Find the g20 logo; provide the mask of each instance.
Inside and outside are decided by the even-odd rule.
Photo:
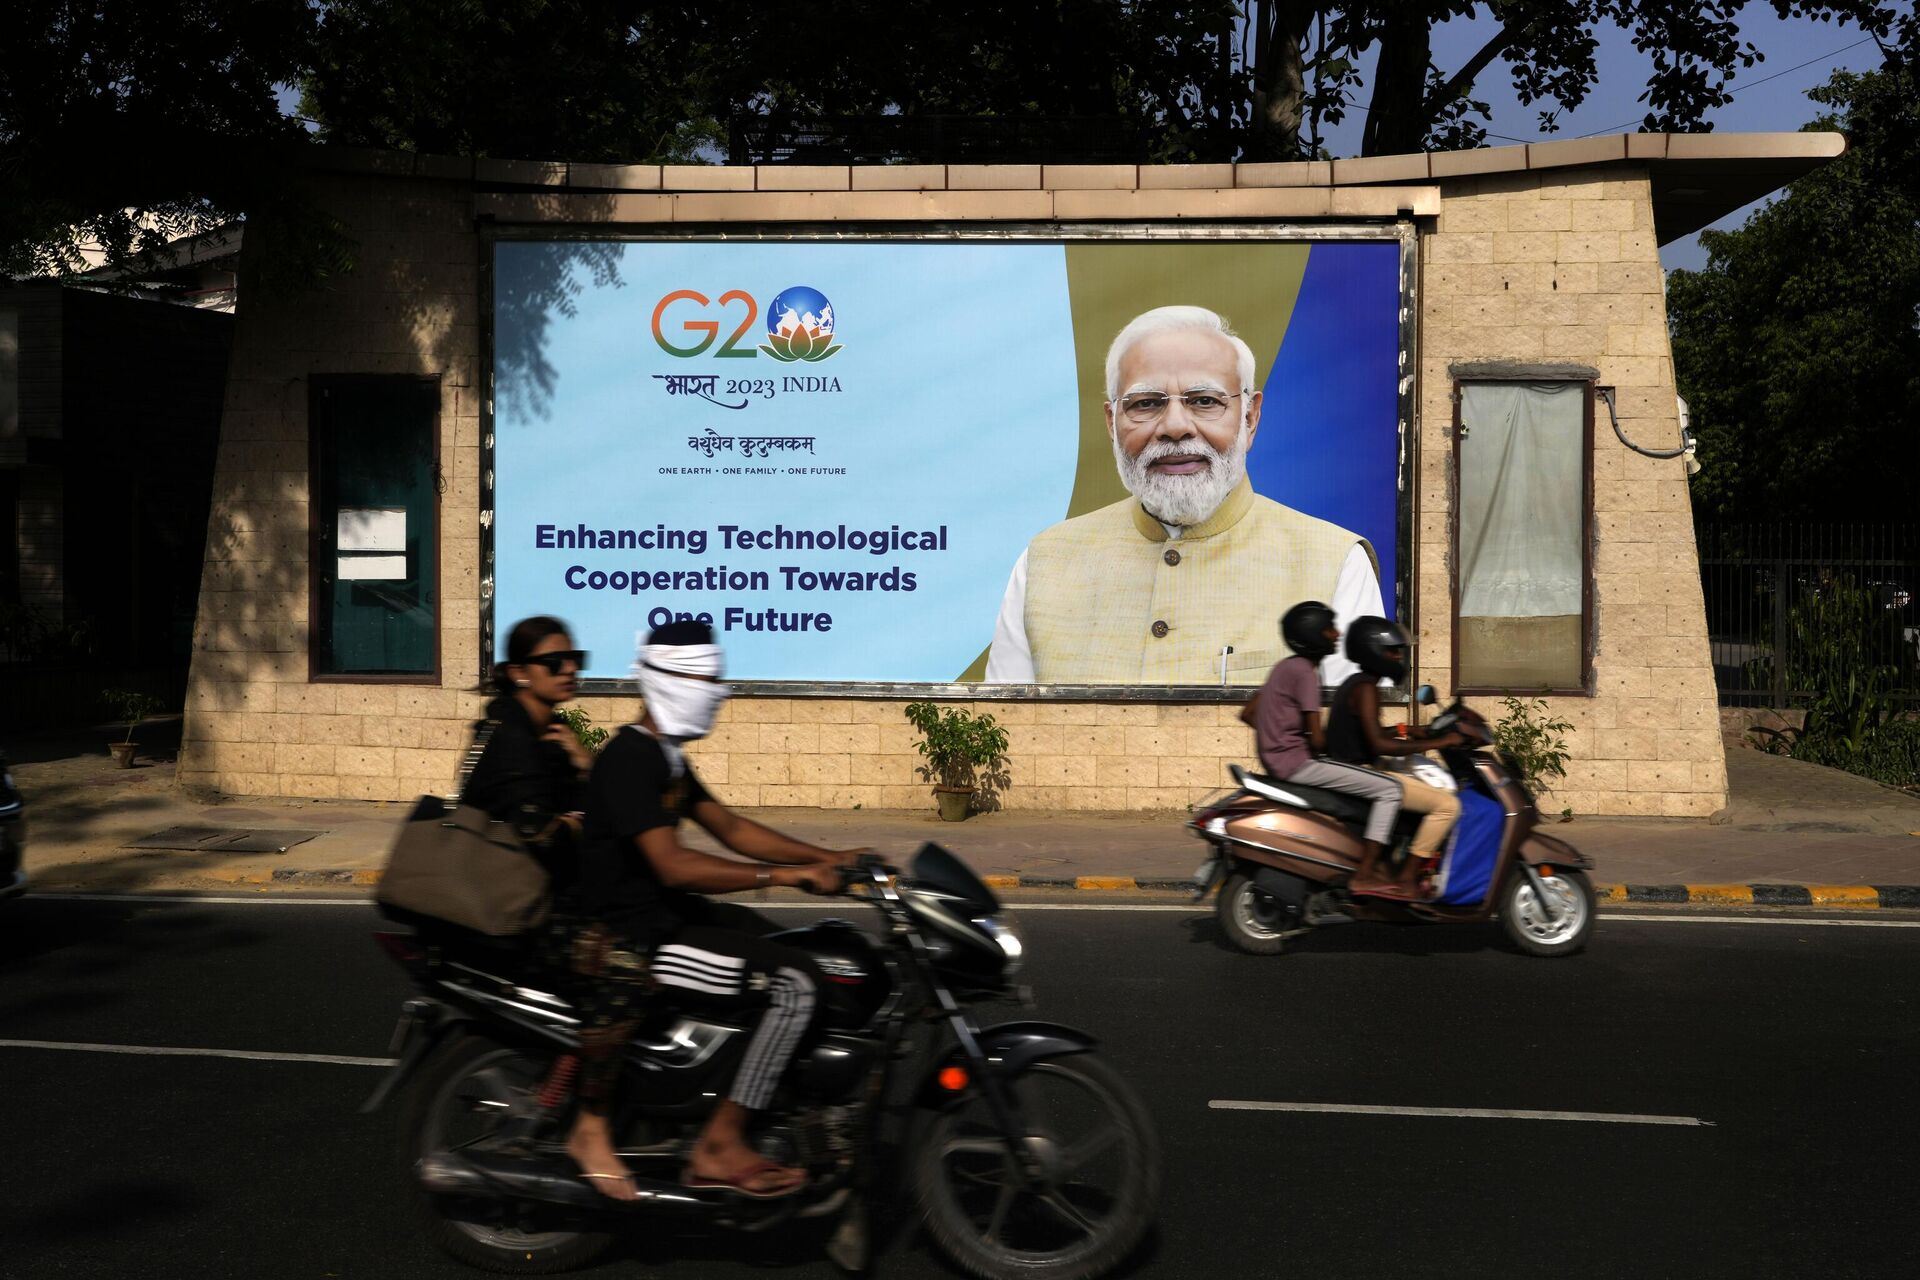
[[[834,306],[822,293],[808,286],[792,286],[778,293],[766,310],[766,341],[756,348],[741,349],[741,345],[760,314],[754,298],[744,290],[729,290],[714,300],[692,289],[680,289],[663,296],[653,310],[651,324],[653,338],[664,352],[679,358],[692,358],[706,353],[719,337],[723,322],[704,317],[707,309],[718,306],[723,312],[737,304],[745,306],[744,316],[714,354],[714,358],[752,358],[761,353],[783,362],[826,360],[843,348],[835,342]],[[670,321],[678,326],[676,337],[697,339],[690,345],[676,345],[666,334],[670,307],[676,312]],[[686,313],[696,307],[702,318],[691,318]]]

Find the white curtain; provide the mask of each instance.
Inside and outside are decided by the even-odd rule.
[[[1524,618],[1581,614],[1585,383],[1548,383],[1470,383],[1462,387],[1461,419],[1467,437],[1460,445],[1460,616]]]

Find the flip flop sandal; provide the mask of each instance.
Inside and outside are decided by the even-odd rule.
[[[705,1177],[686,1172],[681,1177],[681,1184],[691,1189],[724,1189],[750,1198],[766,1200],[781,1198],[802,1190],[807,1183],[804,1177],[789,1186],[757,1191],[744,1184],[768,1173],[783,1171],[783,1167],[770,1160],[764,1160],[745,1169],[730,1179]]]

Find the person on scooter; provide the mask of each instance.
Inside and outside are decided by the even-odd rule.
[[[1372,805],[1364,828],[1364,869],[1372,869],[1389,837],[1402,804],[1403,790],[1396,778],[1349,763],[1320,758],[1325,753],[1319,663],[1338,647],[1340,635],[1331,607],[1311,599],[1292,606],[1281,619],[1280,633],[1295,655],[1276,664],[1265,683],[1242,712],[1242,719],[1255,727],[1259,758],[1266,772],[1276,779],[1354,795]],[[1351,887],[1361,892],[1361,877],[1356,875]]]
[[[1360,669],[1341,684],[1330,701],[1325,739],[1328,760],[1370,768],[1382,757],[1402,757],[1458,745],[1466,740],[1458,732],[1431,736],[1414,727],[1405,738],[1390,733],[1380,722],[1379,681],[1403,682],[1407,674],[1408,639],[1402,628],[1384,617],[1364,616],[1351,620],[1344,639],[1345,655]],[[1362,862],[1349,883],[1350,892],[1416,902],[1428,896],[1422,881],[1441,854],[1443,841],[1461,811],[1458,795],[1403,774],[1388,775],[1403,788],[1403,806],[1424,816],[1410,844],[1409,855],[1396,878],[1384,878],[1377,869],[1378,848],[1369,842]]]
[[[637,1198],[630,1172],[616,1154],[607,1118],[624,1046],[631,1040],[652,987],[670,988],[676,1002],[734,1015],[759,1011],[759,1020],[727,1097],[718,1103],[692,1151],[682,1182],[692,1187],[722,1187],[759,1199],[798,1192],[805,1174],[764,1159],[745,1139],[749,1115],[766,1107],[815,1013],[821,980],[807,955],[767,939],[772,926],[747,908],[712,903],[703,896],[777,886],[826,892],[840,885],[839,865],[861,851],[835,852],[804,844],[736,814],[714,799],[697,777],[681,748],[708,733],[729,691],[720,681],[723,657],[708,624],[682,620],[655,629],[638,652],[635,670],[645,704],[640,718],[619,730],[600,752],[588,781],[579,892],[585,918],[562,934],[570,970],[585,982],[580,1039],[579,1116],[567,1146],[586,1178],[614,1200]],[[755,861],[743,862],[686,849],[675,831],[689,817],[728,848]]]

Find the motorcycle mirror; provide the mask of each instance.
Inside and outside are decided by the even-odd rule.
[[[1414,700],[1421,705],[1433,705],[1438,702],[1437,690],[1430,684],[1422,684],[1415,691]]]

